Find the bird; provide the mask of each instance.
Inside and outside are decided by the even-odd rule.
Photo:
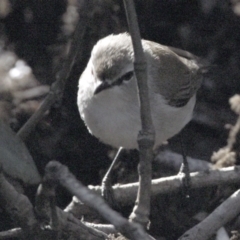
[[[129,34],[124,32],[119,34],[111,34],[99,40],[94,46],[89,60],[85,69],[80,77],[78,88],[77,103],[80,115],[84,122],[90,133],[96,137],[102,142],[116,148],[122,147],[126,149],[138,149],[137,137],[141,127],[140,110],[138,96],[137,81],[134,71],[134,53],[131,38]],[[153,124],[155,131],[155,136],[154,149],[156,149],[169,139],[181,131],[182,128],[191,120],[196,100],[196,94],[201,85],[202,79],[201,66],[198,62],[198,58],[186,51],[179,49],[162,45],[158,43],[142,39],[142,44],[145,58],[147,65],[147,80],[149,91],[149,99]]]

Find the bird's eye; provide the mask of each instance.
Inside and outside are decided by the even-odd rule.
[[[132,78],[133,74],[133,71],[129,71],[131,72],[128,72],[119,78],[114,82],[113,86],[116,85],[120,85],[124,82],[122,81],[128,81]]]
[[[133,71],[129,71],[131,72],[128,72],[121,77],[123,81],[128,81],[132,78],[133,74]]]

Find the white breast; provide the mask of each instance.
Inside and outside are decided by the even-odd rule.
[[[105,90],[94,96],[91,92],[86,93],[87,91],[86,85],[82,85],[80,80],[78,95],[78,105],[81,116],[89,130],[94,136],[98,138],[103,142],[110,145],[118,148],[118,147],[122,146],[130,149],[137,148],[137,142],[136,144],[137,135],[140,129],[140,122],[138,109],[133,102],[129,99],[125,99],[120,90],[117,86],[111,89]]]
[[[121,146],[130,149],[138,148],[137,141],[138,132],[141,130],[140,114],[138,104],[136,86],[125,85],[123,86],[116,86],[113,88],[105,90],[96,95],[93,95],[93,82],[90,80],[83,77],[83,75],[79,84],[78,99],[78,105],[80,114],[86,125],[91,133],[105,143],[118,148]],[[195,103],[195,96],[191,98],[187,105],[181,108],[171,107],[167,105],[159,94],[157,95],[151,96],[151,102],[153,121],[156,133],[155,148],[177,133],[190,121]],[[126,84],[134,84],[132,81]],[[136,89],[133,92],[132,89]]]

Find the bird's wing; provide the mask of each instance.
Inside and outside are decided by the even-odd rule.
[[[150,51],[152,53],[147,55],[148,61],[152,61],[148,66],[148,70],[152,76],[157,74],[159,81],[150,81],[154,92],[162,95],[165,99],[169,105],[176,107],[183,107],[197,91],[201,84],[202,78],[200,67],[192,54],[180,49],[172,48],[148,41],[144,41],[145,43],[146,53]]]

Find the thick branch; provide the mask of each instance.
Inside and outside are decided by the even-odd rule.
[[[233,194],[217,208],[206,218],[196,226],[189,230],[180,237],[179,240],[192,240],[190,239],[199,240],[204,240],[208,239],[221,227],[225,224],[227,223],[237,216],[240,212],[240,189]]]
[[[50,181],[57,181],[71,193],[74,195],[84,203],[98,211],[99,214],[114,225],[122,234],[132,239],[142,240],[151,239],[143,230],[139,224],[131,223],[129,222],[119,214],[110,208],[101,197],[95,194],[86,187],[81,184],[69,171],[66,167],[57,162],[53,161],[47,165],[45,172],[45,177]]]
[[[13,238],[17,238],[17,236],[20,240],[22,236],[22,229],[20,228],[16,228],[9,230],[0,232],[0,240]]]

